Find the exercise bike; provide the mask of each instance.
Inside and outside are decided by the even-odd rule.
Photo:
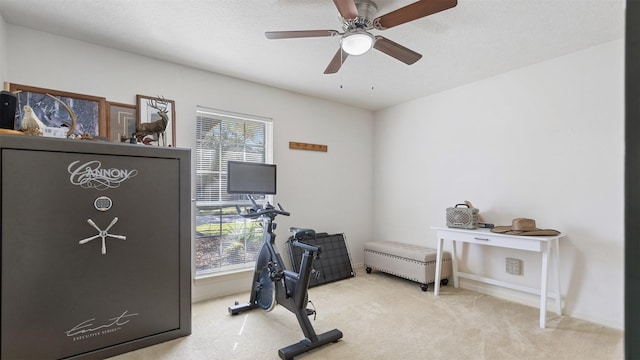
[[[332,342],[336,342],[343,337],[342,332],[336,329],[317,335],[312,326],[308,316],[315,315],[315,310],[307,309],[308,297],[308,288],[314,258],[320,255],[321,248],[300,242],[301,239],[316,235],[313,229],[292,228],[288,229],[293,233],[291,244],[304,250],[301,261],[300,273],[287,270],[283,261],[275,246],[276,235],[274,231],[277,224],[273,221],[277,215],[290,216],[280,205],[276,208],[267,202],[264,207],[260,207],[250,195],[249,197],[254,206],[243,213],[237,205],[238,214],[245,218],[261,218],[264,232],[263,243],[256,263],[249,303],[242,304],[236,303],[228,309],[231,315],[236,315],[244,311],[259,308],[270,312],[278,303],[295,314],[305,338],[299,342],[277,350],[281,359],[288,359]]]

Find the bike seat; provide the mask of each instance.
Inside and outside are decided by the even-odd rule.
[[[298,240],[306,238],[315,236],[315,230],[311,229],[302,228],[290,227],[289,230],[292,234],[293,238]]]

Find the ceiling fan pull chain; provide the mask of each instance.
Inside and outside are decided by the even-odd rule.
[[[376,71],[372,71],[373,75],[371,78],[371,83],[372,81],[371,87],[372,92],[374,90],[374,86],[376,75],[377,77],[377,73]],[[373,68],[375,67],[373,52],[370,52],[370,61],[372,70],[376,70],[374,69]]]
[[[340,64],[344,63],[343,55],[344,53],[341,49],[339,50],[340,56]],[[339,75],[340,77],[340,89],[344,88],[343,87],[343,78],[342,73],[341,71]]]

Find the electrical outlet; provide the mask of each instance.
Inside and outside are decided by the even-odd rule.
[[[510,274],[517,275],[521,275],[521,266],[522,260],[513,258],[506,258],[506,272]]]

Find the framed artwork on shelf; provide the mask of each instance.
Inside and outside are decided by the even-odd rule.
[[[132,105],[113,102],[107,102],[108,134],[109,140],[113,142],[121,142],[130,138],[133,136],[136,130],[136,106]]]
[[[75,133],[106,137],[108,136],[106,112],[106,100],[105,98],[29,86],[17,84],[10,84],[10,91],[17,95],[17,107],[15,124],[15,128],[19,130],[24,113],[25,106],[29,106],[33,112],[46,126],[57,127],[70,126],[72,121],[69,113],[63,106],[46,94],[54,96],[62,101],[73,111],[77,118]]]
[[[176,131],[175,118],[175,102],[161,97],[152,97],[141,95],[137,95],[137,121],[135,134],[137,141],[146,145],[175,147],[176,138],[175,135]]]

